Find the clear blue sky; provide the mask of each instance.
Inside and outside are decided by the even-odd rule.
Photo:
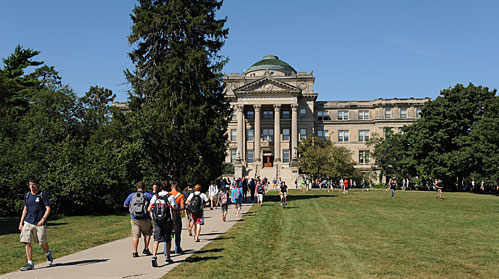
[[[463,0],[436,1],[382,0],[307,1],[289,0],[275,1],[255,0],[251,1],[227,0],[218,15],[228,17],[227,25],[230,34],[221,53],[231,59],[224,69],[224,73],[241,72],[268,54],[275,54],[299,71],[314,72],[316,79],[315,88],[320,100],[366,100],[379,98],[436,97],[441,89],[452,87],[457,83],[481,85],[499,89],[499,1]],[[131,0],[39,1],[0,1],[0,57],[6,58],[18,44],[41,51],[39,58],[59,71],[64,83],[69,84],[80,97],[94,84],[114,90],[118,101],[126,101],[128,88],[123,73],[123,69],[133,67],[127,55],[131,48],[126,41],[131,25],[130,13],[136,2]]]

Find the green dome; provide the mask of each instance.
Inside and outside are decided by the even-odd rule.
[[[291,71],[295,73],[296,73],[295,69],[285,62],[280,60],[277,56],[273,55],[267,55],[261,60],[252,65],[246,72],[247,73],[254,71],[261,70],[272,70]]]

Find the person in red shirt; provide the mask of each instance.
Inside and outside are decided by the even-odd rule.
[[[344,194],[348,194],[349,187],[350,185],[349,186],[349,181],[350,180],[346,179],[344,181],[344,188],[345,186]]]

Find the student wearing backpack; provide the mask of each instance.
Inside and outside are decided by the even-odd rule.
[[[165,262],[169,263],[173,263],[170,257],[171,243],[173,236],[172,234],[175,227],[175,212],[177,209],[177,204],[174,196],[168,192],[171,185],[166,181],[161,182],[161,192],[160,192],[152,197],[151,202],[148,207],[148,211],[152,213],[154,225],[154,239],[153,248],[152,267],[158,267],[157,262],[157,251],[160,242],[166,242],[166,255]]]
[[[219,200],[222,212],[222,221],[225,222],[226,222],[226,218],[228,210],[229,200],[229,193],[227,188],[223,187],[222,188],[219,195]]]
[[[192,215],[190,211],[189,210],[185,210],[185,212],[188,221],[187,226],[189,236],[192,236],[192,230],[194,223],[193,225]],[[189,197],[190,195],[190,194],[194,193],[193,187],[193,183],[188,181],[186,190],[184,192],[184,197],[185,199]]]
[[[32,250],[31,241],[33,241],[41,246],[45,252],[48,264],[52,265],[53,261],[53,257],[48,245],[46,233],[47,227],[47,223],[46,221],[51,211],[51,204],[48,195],[44,192],[39,191],[38,178],[29,178],[29,184],[30,192],[26,193],[24,197],[24,206],[19,226],[19,230],[21,231],[20,242],[24,243],[28,264],[20,268],[21,271],[34,270],[34,265],[32,261]]]
[[[204,207],[209,205],[209,199],[205,194],[200,192],[202,188],[200,184],[196,184],[194,188],[194,193],[190,194],[186,201],[188,205],[187,209],[191,212],[194,224],[195,232],[195,237],[194,235],[195,242],[199,242],[199,238],[201,227],[204,223],[203,221]]]
[[[236,204],[235,205],[236,213],[235,211],[235,216],[238,216],[241,209],[242,204],[243,200],[243,192],[242,185],[238,185],[237,187],[232,190],[232,203]]]
[[[256,187],[257,197],[257,202],[261,207],[263,204],[263,198],[265,191],[265,189],[263,185],[259,182]]]
[[[124,207],[129,209],[131,217],[131,230],[133,250],[132,257],[139,257],[138,252],[138,245],[141,234],[144,236],[144,249],[142,253],[148,256],[152,255],[148,248],[149,246],[150,238],[152,234],[152,225],[150,215],[147,211],[150,201],[153,195],[144,191],[145,185],[143,181],[139,181],[137,185],[137,191],[130,194],[127,198],[124,203]]]
[[[174,181],[172,182],[171,183],[171,190],[170,194],[174,196],[175,199],[177,204],[177,209],[174,213],[175,217],[175,254],[182,254],[183,250],[181,248],[181,241],[182,223],[181,212],[185,212],[185,206],[184,195],[181,193],[177,191],[178,182]]]

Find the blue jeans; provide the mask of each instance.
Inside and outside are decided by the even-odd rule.
[[[392,194],[392,198],[393,197],[395,193],[395,189],[392,188],[391,190]]]

